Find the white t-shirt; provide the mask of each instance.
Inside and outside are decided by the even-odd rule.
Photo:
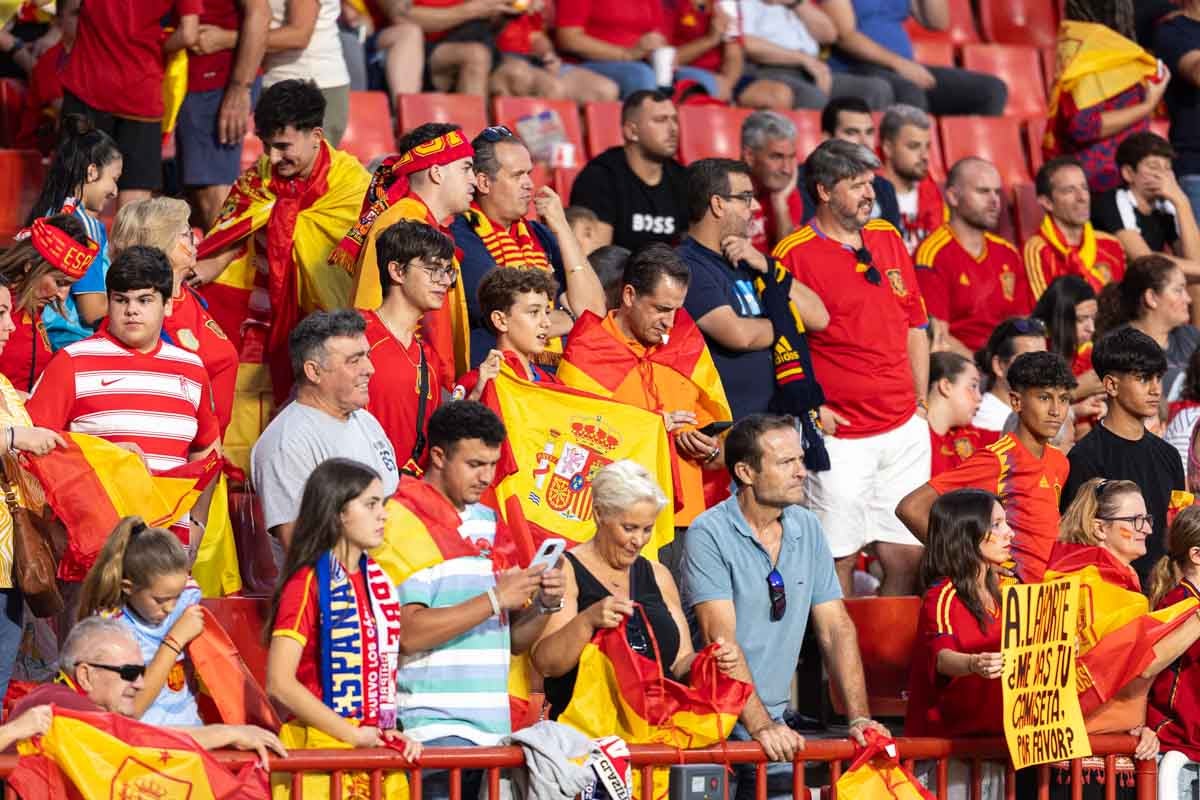
[[[743,33],[764,39],[777,46],[799,51],[815,57],[819,52],[819,45],[811,35],[802,21],[792,9],[782,5],[768,4],[760,0],[741,0],[741,9]]]
[[[985,430],[994,431],[1003,431],[1006,421],[1013,412],[1011,407],[989,391],[984,393],[982,402],[972,422],[975,427]]]
[[[278,82],[289,79],[313,80],[320,90],[349,85],[350,77],[344,58],[338,34],[337,21],[341,12],[341,0],[319,0],[319,9],[314,29],[308,47],[265,54],[262,64],[263,74],[262,84],[264,89]],[[269,0],[272,18],[270,28],[275,29],[283,26],[287,18],[288,0]]]

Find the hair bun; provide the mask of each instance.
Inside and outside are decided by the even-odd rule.
[[[94,122],[90,117],[80,114],[68,114],[63,116],[61,123],[61,134],[63,139],[82,137],[95,131],[96,127]]]

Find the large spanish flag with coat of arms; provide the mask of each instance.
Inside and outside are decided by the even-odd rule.
[[[531,538],[533,548],[549,536],[566,538],[569,545],[589,540],[596,530],[592,517],[592,478],[604,465],[627,458],[637,462],[656,477],[669,502],[658,518],[654,533],[642,553],[656,560],[658,550],[674,538],[674,498],[678,496],[673,468],[673,452],[660,414],[559,385],[531,382],[518,377],[507,363],[485,389],[481,400],[503,419],[507,433],[493,488],[497,505],[515,536]]]
[[[117,714],[68,710],[54,706],[51,727],[46,734],[18,744],[19,761],[9,780],[10,787],[27,800],[73,800],[77,798],[155,798],[159,800],[267,800],[266,774],[253,763],[249,763],[236,775],[219,763],[185,733],[145,724]]]
[[[1120,562],[1105,548],[1058,542],[1052,553],[1043,580],[1050,581],[1073,575],[1080,577],[1078,628],[1079,643],[1076,681],[1082,712],[1089,719],[1107,703],[1120,695],[1140,692],[1141,704],[1154,676],[1144,680],[1141,675],[1154,664],[1165,659],[1168,664],[1195,639],[1200,627],[1196,612],[1200,605],[1193,597],[1152,613],[1134,571]]]

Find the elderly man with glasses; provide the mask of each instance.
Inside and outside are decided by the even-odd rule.
[[[14,720],[28,709],[48,704],[79,711],[102,711],[134,717],[134,697],[142,687],[145,666],[141,651],[128,628],[117,620],[100,617],[88,617],[74,626],[63,645],[60,657],[60,671],[55,681],[35,688],[17,702],[9,716]],[[286,756],[283,746],[272,732],[250,725],[213,724],[204,726],[171,728],[188,734],[203,748],[210,750],[231,748],[256,751],[266,769],[269,753]]]
[[[758,741],[772,762],[790,762],[804,750],[804,738],[789,726],[791,685],[810,617],[830,675],[843,692],[850,736],[862,743],[869,728],[887,735],[886,728],[871,719],[855,627],[844,606],[830,550],[816,516],[799,505],[805,494],[804,448],[795,418],[755,413],[734,425],[724,443],[724,462],[736,486],[735,495],[696,517],[688,531],[681,568],[681,587],[684,606],[693,612],[703,643],[736,641],[745,655],[731,674],[755,686],[731,738]],[[768,768],[768,796],[791,791],[791,763],[778,764]],[[737,800],[755,798],[755,767],[744,764],[738,771]]]
[[[576,318],[588,310],[602,317],[606,311],[604,290],[567,221],[560,197],[547,185],[534,192],[533,163],[528,149],[506,126],[495,126],[485,129],[473,141],[476,194],[470,208],[456,218],[450,229],[460,252],[464,296],[469,311],[472,366],[478,366],[497,342],[485,324],[477,295],[482,278],[499,266],[550,271],[563,292],[553,299],[548,347],[537,362],[542,366],[555,367],[562,354],[560,339],[570,331]],[[530,219],[531,203],[539,219]]]
[[[922,546],[892,513],[897,503],[930,476],[930,442],[924,412],[929,367],[928,318],[910,256],[897,229],[887,222],[870,218],[875,199],[873,177],[881,162],[866,146],[833,138],[819,146],[806,161],[805,186],[818,205],[812,221],[780,242],[773,252],[793,275],[810,286],[825,304],[832,322],[826,329],[808,331],[813,367],[828,400],[819,413],[832,468],[813,475],[808,504],[820,520],[835,560],[843,593],[850,594],[854,562],[862,548],[874,543],[885,574],[881,593],[893,595],[913,594]]]

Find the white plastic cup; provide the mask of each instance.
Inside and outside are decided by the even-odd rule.
[[[651,60],[657,87],[671,87],[674,83],[674,77],[676,48],[669,46],[663,46],[652,51]]]
[[[576,167],[576,150],[574,144],[569,142],[557,142],[554,146],[552,152],[550,166],[557,168],[565,168],[570,169]]]
[[[732,24],[723,37],[723,41],[733,41],[739,39],[741,35],[741,21],[739,5],[739,0],[718,0],[717,7],[731,20]]]

